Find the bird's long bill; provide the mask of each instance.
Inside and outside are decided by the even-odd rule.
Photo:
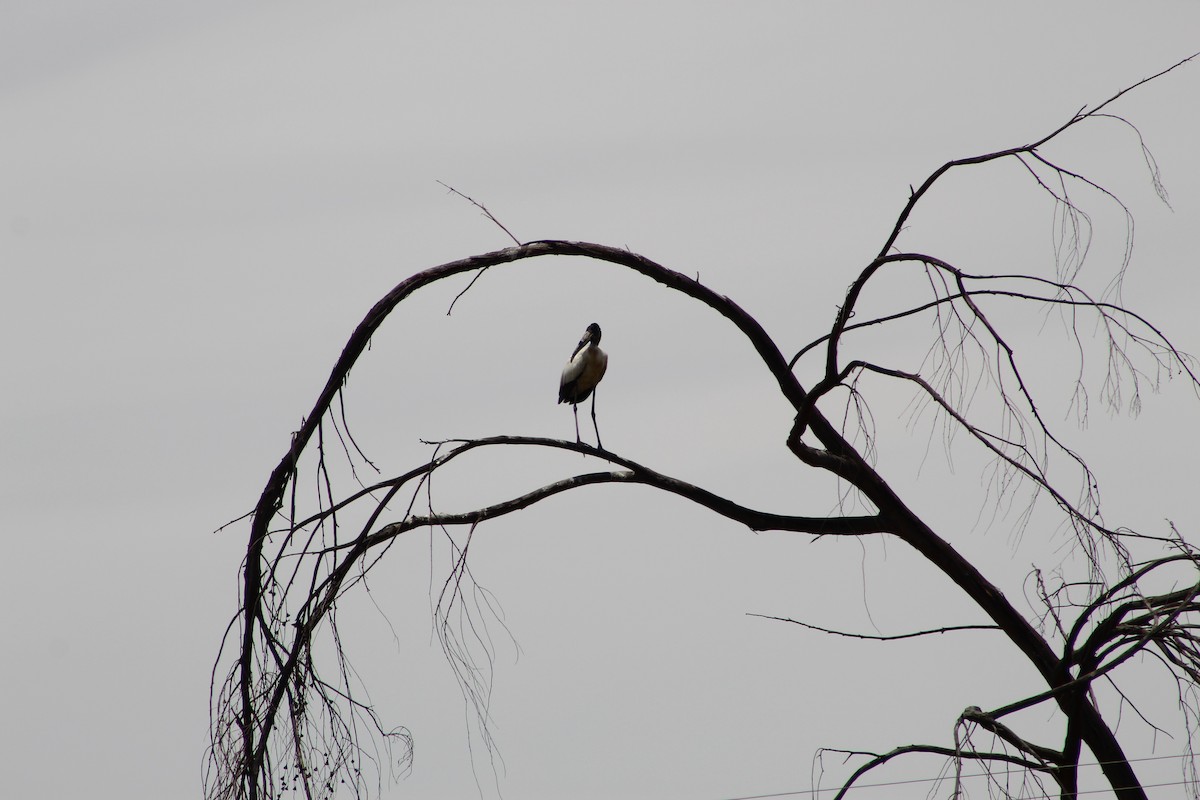
[[[587,329],[580,340],[572,355],[572,359],[576,355],[588,344],[593,341],[593,335],[590,329]]]

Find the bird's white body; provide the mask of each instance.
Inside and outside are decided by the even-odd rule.
[[[560,379],[558,402],[576,405],[586,399],[593,392],[605,373],[608,359],[607,354],[599,348],[601,333],[599,326],[593,322],[588,327],[575,349],[570,360],[563,370]]]
[[[587,399],[605,374],[608,358],[606,353],[593,343],[589,342],[580,348],[564,368],[560,379],[559,402],[579,403]]]

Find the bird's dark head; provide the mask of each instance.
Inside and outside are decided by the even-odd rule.
[[[585,339],[589,339],[593,345],[598,345],[601,339],[601,331],[600,326],[596,323],[592,323],[586,328]]]

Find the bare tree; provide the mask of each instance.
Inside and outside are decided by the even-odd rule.
[[[536,241],[426,269],[401,282],[375,305],[352,334],[319,397],[270,477],[251,516],[238,615],[231,621],[213,675],[211,748],[205,786],[209,798],[260,798],[298,787],[307,798],[328,797],[339,783],[362,795],[411,753],[409,733],[382,721],[355,676],[338,631],[338,601],[362,585],[399,536],[413,530],[476,526],[586,485],[637,483],[677,496],[755,531],[789,531],[821,537],[891,536],[914,549],[970,598],[1044,679],[1044,690],[994,709],[968,708],[953,724],[953,741],[876,752],[836,751],[861,759],[842,785],[839,798],[867,771],[912,752],[944,756],[956,769],[966,762],[1018,770],[1040,791],[1074,797],[1084,747],[1093,754],[1114,794],[1123,800],[1143,800],[1147,795],[1094,689],[1099,682],[1121,693],[1123,666],[1135,657],[1155,659],[1177,688],[1183,729],[1193,731],[1200,716],[1200,552],[1173,528],[1162,537],[1106,525],[1100,512],[1097,476],[1044,416],[1011,327],[1011,307],[1033,307],[1060,317],[1078,356],[1075,404],[1088,402],[1085,358],[1097,353],[1104,364],[1098,396],[1113,407],[1170,377],[1200,389],[1194,364],[1150,321],[1123,305],[1119,287],[1130,251],[1105,293],[1086,292],[1079,280],[1091,221],[1074,196],[1086,191],[1130,214],[1115,194],[1046,155],[1047,146],[1068,130],[1102,119],[1126,125],[1137,135],[1154,187],[1166,201],[1155,163],[1135,127],[1111,109],[1125,93],[1186,63],[1196,55],[1073,115],[1056,129],[1029,144],[945,163],[914,189],[872,261],[860,270],[826,333],[789,354],[740,306],[694,279],[627,250],[582,242]],[[351,435],[341,397],[347,378],[384,322],[414,291],[452,276],[493,269],[518,260],[550,256],[580,256],[635,271],[710,308],[748,341],[794,412],[794,423],[780,435],[800,463],[837,477],[866,513],[800,517],[750,508],[611,451],[567,440],[506,436],[437,442],[431,458],[406,472],[345,491],[330,464],[369,464]],[[1048,500],[1071,533],[1088,573],[1075,580],[1035,575],[1040,614],[1019,611],[984,573],[910,509],[872,464],[867,412],[870,389],[885,380],[908,384],[954,434],[964,436],[990,459],[994,503]],[[901,248],[902,232],[933,186],[947,174],[998,161],[1016,162],[1054,203],[1062,237],[1048,273],[977,273],[932,254]],[[435,472],[484,448],[545,448],[580,453],[605,466],[569,476],[498,503],[461,513],[439,513],[423,499]],[[480,646],[489,653],[485,631],[472,643],[452,621],[476,588],[467,563],[469,538],[456,552],[434,611],[436,630],[466,696],[475,700],[486,732],[487,670],[476,669]],[[855,336],[915,319],[931,322],[931,343],[917,371],[856,355]],[[925,298],[876,317],[860,318],[860,299],[871,282],[888,270],[908,270]],[[1015,712],[1041,705],[1056,708],[1059,731],[1054,741],[1036,742],[1011,721]],[[818,358],[821,378],[806,390],[796,372]],[[1010,783],[996,781],[992,793],[1008,796]],[[830,635],[852,635],[788,619]],[[1167,574],[1174,588],[1152,591]],[[475,606],[486,608],[490,598],[478,593]]]

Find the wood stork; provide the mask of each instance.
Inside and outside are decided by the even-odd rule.
[[[578,423],[577,404],[592,396],[591,414],[598,445],[602,450],[595,412],[595,388],[606,372],[608,358],[606,353],[599,348],[601,337],[601,330],[598,324],[593,323],[588,326],[561,375],[558,397],[558,403],[571,403],[574,411],[577,442],[581,442]]]

